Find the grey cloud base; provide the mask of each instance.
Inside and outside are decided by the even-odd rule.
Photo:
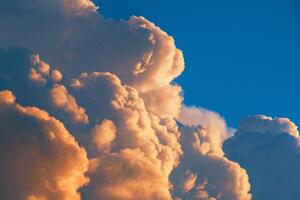
[[[223,148],[225,153],[228,158],[239,163],[242,167],[246,169],[250,177],[251,191],[255,200],[263,200],[267,199],[274,200],[280,200],[284,199],[295,200],[300,198],[298,184],[300,180],[300,174],[299,172],[300,162],[299,158],[300,154],[300,142],[297,127],[287,119],[281,118],[273,119],[263,116],[255,116],[247,118],[241,122],[240,126],[234,136],[225,141]]]

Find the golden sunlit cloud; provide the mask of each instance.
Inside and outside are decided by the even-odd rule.
[[[237,161],[234,155],[249,153],[251,151],[241,144],[230,146],[231,140],[237,142],[250,132],[277,137],[283,132],[290,137],[299,138],[296,126],[286,118],[273,119],[263,116],[248,118],[242,122],[233,136],[232,129],[228,128],[223,118],[217,113],[205,109],[183,105],[182,87],[172,82],[183,72],[185,66],[182,52],[176,47],[174,39],[154,24],[143,17],[134,16],[127,20],[118,21],[104,18],[91,0],[0,0],[0,159],[0,199],[17,200],[178,200],[251,200],[250,184],[251,176]],[[227,145],[225,153],[222,148],[223,144]],[[245,144],[253,143],[247,138]]]
[[[89,162],[89,170],[85,168],[87,164],[86,157],[80,157],[55,154],[50,159],[45,155],[44,165],[58,173],[58,169],[52,163],[63,158],[66,165],[73,160],[69,170],[60,170],[61,174],[50,174],[49,180],[55,179],[59,196],[54,196],[50,193],[37,192],[42,185],[34,185],[26,190],[26,198],[54,200],[80,198],[78,190],[81,186],[81,199],[90,200],[96,199],[123,200],[143,199],[148,200],[168,200],[177,198],[177,188],[182,186],[186,194],[195,189],[197,194],[191,196],[195,199],[232,197],[232,200],[242,197],[246,200],[250,198],[246,172],[235,163],[225,158],[221,149],[222,141],[221,136],[226,130],[225,121],[212,119],[210,123],[218,123],[209,127],[202,137],[199,130],[198,144],[188,138],[188,144],[182,143],[185,137],[190,137],[189,128],[182,124],[180,129],[177,120],[180,114],[183,100],[181,87],[171,82],[184,70],[183,54],[175,45],[174,39],[154,24],[142,17],[133,16],[127,21],[107,20],[100,15],[91,1],[83,0],[66,1],[62,0],[27,0],[19,2],[11,0],[0,3],[0,26],[6,31],[0,32],[0,46],[8,49],[2,51],[2,55],[8,63],[1,64],[16,66],[15,68],[0,70],[0,77],[8,77],[0,80],[0,89],[11,89],[24,105],[39,107],[57,118],[61,127],[65,126],[85,149]],[[71,173],[78,160],[81,160],[82,171],[78,172],[76,177],[81,179],[70,184],[70,180],[75,180]],[[212,171],[206,172],[203,164],[224,173],[218,180],[211,175]],[[170,176],[187,176],[186,181],[171,182]],[[195,157],[194,169],[189,167],[188,157]],[[39,130],[44,134],[50,134],[49,140],[57,134]],[[57,143],[56,149],[64,148],[64,142]],[[70,198],[64,191],[72,192],[74,197]],[[202,117],[208,119],[211,113],[204,113]],[[194,146],[194,150],[187,150],[186,145]],[[35,114],[45,112],[35,108]],[[82,173],[87,172],[89,183]],[[217,187],[217,192],[212,192],[212,187]],[[11,190],[7,190],[6,195],[12,195]],[[15,102],[12,97],[5,100]],[[210,147],[214,155],[207,152]],[[23,50],[17,47],[25,47],[29,50]],[[67,130],[63,129],[66,135],[70,135]],[[211,161],[202,162],[203,158]],[[232,187],[227,186],[230,180]],[[178,197],[185,198],[181,193]],[[199,171],[192,171],[197,167]],[[35,27],[31,29],[22,27]],[[15,76],[15,82],[11,77]],[[27,130],[26,126],[21,129]],[[19,61],[14,60],[18,57]]]
[[[86,151],[78,145],[74,138],[65,128],[62,123],[52,117],[46,112],[34,107],[23,107],[15,102],[15,98],[10,91],[2,91],[0,94],[0,127],[1,131],[0,138],[0,158],[1,162],[0,169],[0,199],[24,199],[28,200],[35,199],[60,199],[65,200],[72,199],[77,200],[81,199],[77,190],[82,186],[88,182],[88,178],[83,174],[87,171],[88,161]]]

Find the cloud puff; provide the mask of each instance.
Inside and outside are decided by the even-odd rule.
[[[237,135],[241,135],[245,133],[260,133],[264,134],[266,133],[276,135],[278,135],[282,133],[286,133],[296,137],[299,137],[299,133],[297,129],[297,126],[287,118],[277,118],[271,119],[273,118],[262,115],[257,115],[255,116],[250,116],[241,121],[235,134]]]
[[[159,160],[150,158],[138,149],[124,149],[117,153],[112,153],[95,160],[94,166],[96,169],[90,172],[91,182],[88,186],[87,191],[83,193],[85,198],[88,199],[119,200],[151,199],[170,200],[171,196],[169,190],[169,182],[164,173],[163,175],[160,166]]]
[[[60,84],[55,84],[53,88],[50,91],[50,99],[54,106],[59,108],[61,109],[70,115],[73,121],[78,122],[84,123],[88,123],[88,117],[85,112],[86,112],[84,108],[80,107],[77,103],[76,99],[71,95],[69,93],[65,86]]]
[[[96,146],[97,150],[101,152],[110,152],[112,149],[113,141],[115,140],[116,136],[117,129],[116,126],[113,121],[109,120],[102,120],[104,121],[100,124],[98,124],[92,129],[91,133],[92,137],[92,141]]]
[[[50,65],[41,60],[39,54],[35,54],[31,56],[31,63],[32,65],[30,69],[30,73],[28,75],[28,79],[34,82],[36,82],[36,84],[44,85],[49,81],[56,83],[62,81],[62,73],[58,70],[55,69],[53,70],[52,71]]]
[[[226,125],[222,118],[217,114],[207,110],[185,107],[184,106],[180,119],[191,125],[180,125],[181,136],[180,140],[183,150],[183,154],[179,166],[173,171],[172,176],[174,187],[174,196],[180,199],[186,199],[213,200],[217,199],[224,200],[247,200],[251,199],[251,195],[249,194],[250,186],[247,173],[240,165],[227,159],[224,155],[222,148],[222,136],[224,133]],[[199,121],[194,119],[195,115],[199,117]]]
[[[233,129],[228,127],[227,126],[225,120],[221,117],[219,113],[199,107],[191,106],[187,106],[183,105],[181,108],[181,111],[178,119],[180,122],[189,126],[199,126],[197,125],[206,126],[210,126],[211,128],[215,128],[216,133],[217,132],[221,135],[221,139],[224,140],[228,137],[233,134]]]
[[[88,117],[85,112],[85,109],[78,105],[76,100],[69,92],[63,81],[63,74],[58,70],[53,68],[48,64],[42,60],[38,54],[32,54],[32,52],[28,50],[19,48],[1,49],[0,54],[0,89],[5,90],[7,89],[13,91],[18,96],[18,100],[23,104],[29,106],[36,106],[45,110],[51,114],[54,115],[65,123],[71,122],[88,124]]]
[[[15,103],[15,98],[10,91],[2,91],[0,94],[0,127],[1,131],[0,136],[0,158],[1,162],[0,169],[0,174],[1,178],[0,185],[0,199],[24,199],[28,200],[37,199],[80,199],[80,194],[76,191],[89,180],[83,175],[87,170],[88,160],[85,150],[78,145],[73,136],[66,130],[61,122],[50,116],[46,112],[34,107],[23,107]]]
[[[300,154],[300,145],[299,135],[297,128],[293,122],[286,118],[272,118],[261,115],[256,116],[250,116],[242,120],[234,136],[225,141],[224,146],[224,151],[229,158],[241,164],[247,171],[250,177],[251,187],[251,191],[253,194],[253,198],[258,200],[269,199],[277,200],[282,199],[300,199],[297,184],[300,180],[298,170],[300,166],[299,158]]]
[[[77,79],[73,80],[74,95],[76,96],[79,102],[87,108],[87,112],[91,118],[96,123],[91,132],[92,141],[95,145],[95,152],[91,153],[94,156],[92,169],[89,174],[92,182],[87,187],[84,192],[84,196],[88,199],[165,199],[172,199],[169,190],[170,187],[168,178],[173,168],[177,163],[181,150],[177,138],[179,135],[175,121],[165,121],[156,117],[151,115],[147,110],[143,99],[139,97],[138,91],[131,86],[123,85],[118,77],[110,73],[95,72],[90,74],[84,73]]]

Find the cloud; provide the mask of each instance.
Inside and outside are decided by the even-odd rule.
[[[299,160],[300,152],[300,145],[299,135],[297,128],[293,122],[286,118],[272,118],[261,115],[257,115],[255,116],[250,116],[242,120],[234,136],[225,141],[224,146],[224,151],[229,158],[241,164],[247,171],[250,177],[251,187],[251,191],[253,194],[253,198],[258,200],[269,199],[277,200],[282,199],[300,199],[297,184],[300,180],[298,170],[300,166]]]
[[[296,137],[299,137],[299,133],[297,129],[297,126],[287,118],[277,118],[271,119],[273,118],[262,115],[257,115],[255,116],[250,116],[241,121],[238,128],[237,132],[234,134],[239,135],[241,135],[245,133],[260,133],[264,134],[266,133],[274,135],[278,135],[282,133],[286,133]]]
[[[215,131],[220,133],[216,133],[221,135],[221,139],[224,140],[231,135],[232,135],[233,129],[228,127],[227,127],[226,123],[224,119],[219,113],[199,107],[192,106],[188,106],[182,105],[181,110],[178,120],[182,123],[191,126],[199,126],[197,125],[206,126],[210,126],[211,128],[215,128]]]
[[[50,116],[46,112],[34,107],[23,107],[15,103],[15,98],[10,91],[1,91],[0,94],[0,156],[1,163],[0,168],[0,174],[1,178],[0,185],[0,199],[24,199],[28,200],[35,199],[80,199],[80,194],[76,191],[89,180],[83,175],[87,170],[88,161],[86,151],[78,145],[74,138],[65,128],[62,123]]]
[[[104,151],[110,152],[112,149],[112,144],[116,137],[117,128],[113,121],[109,120],[103,120],[103,121],[101,124],[97,125],[92,129],[91,133],[92,137],[92,141],[96,146],[97,150],[101,152],[106,152]]]
[[[118,200],[150,199],[169,200],[174,198],[193,199],[247,200],[251,198],[247,174],[238,164],[225,158],[221,147],[223,141],[228,135],[228,129],[223,119],[216,113],[202,109],[182,107],[181,87],[172,82],[184,69],[183,53],[176,47],[174,39],[154,24],[142,17],[133,16],[127,21],[117,21],[105,18],[99,14],[94,4],[88,0],[0,0],[0,46],[6,49],[0,49],[0,90],[12,90],[22,105],[35,107],[23,107],[14,103],[14,96],[7,92],[3,92],[0,103],[15,111],[8,115],[9,123],[4,124],[9,132],[19,127],[21,136],[24,130],[32,130],[28,136],[16,141],[12,138],[2,144],[12,148],[24,143],[24,149],[19,156],[35,161],[29,166],[39,173],[39,162],[35,158],[41,158],[42,163],[50,163],[51,169],[45,168],[45,174],[34,174],[32,185],[21,181],[30,179],[26,176],[20,178],[20,189],[24,193],[15,193],[8,188],[4,194],[7,199],[14,199],[12,195],[19,195],[15,199],[79,199],[78,189],[86,183],[83,173],[87,171],[90,182],[81,189],[82,199],[95,200],[101,199]],[[12,175],[20,169],[13,163],[8,163],[6,167],[12,170]],[[33,155],[24,156],[27,149],[36,148]],[[84,146],[85,150],[79,147],[73,136]],[[2,157],[10,155],[4,148]],[[89,169],[87,170],[87,156],[89,160]],[[179,128],[177,120],[183,123]],[[73,133],[72,137],[65,127]],[[14,187],[13,183],[5,187]],[[57,143],[55,137],[61,138]],[[10,180],[17,182],[18,178]],[[188,125],[202,125],[192,127]],[[18,131],[12,133],[19,135]]]
[[[116,198],[122,198],[126,193],[127,197],[139,199],[143,196],[148,199],[171,199],[169,176],[174,167],[178,164],[180,155],[182,151],[178,141],[179,133],[176,121],[172,118],[166,118],[155,114],[148,110],[143,99],[134,87],[122,84],[121,80],[115,75],[108,72],[83,73],[69,85],[63,80],[58,83],[52,80],[52,67],[35,55],[26,54],[30,59],[24,59],[24,64],[17,63],[15,68],[24,67],[24,73],[17,76],[22,85],[17,85],[2,79],[2,83],[15,91],[22,96],[23,100],[31,104],[36,104],[59,117],[72,131],[75,127],[75,136],[85,147],[91,161],[91,167],[89,171],[90,183],[83,190],[83,199],[97,199],[101,196],[111,199]],[[62,117],[57,110],[65,112],[73,119],[79,114],[79,119],[84,119],[87,115],[89,119],[87,124],[82,124],[80,128],[68,123],[68,118]],[[29,75],[32,68],[45,80],[43,84],[31,79]],[[10,49],[4,51],[4,57],[10,58],[13,54]],[[37,88],[24,92],[23,88]],[[40,97],[39,102],[35,102],[35,95]],[[8,65],[14,63],[14,59],[9,59]],[[22,51],[16,49],[18,55],[23,55]],[[28,92],[34,92],[33,96],[28,95]],[[129,175],[136,170],[134,177]],[[108,169],[116,169],[117,173]],[[117,190],[121,191],[118,195]]]
[[[171,199],[171,195],[169,191],[170,187],[168,178],[173,168],[177,163],[181,150],[177,138],[179,134],[176,130],[172,130],[174,127],[159,119],[149,113],[146,108],[143,100],[139,95],[138,91],[131,86],[123,85],[118,77],[110,73],[95,72],[90,74],[84,73],[77,79],[73,79],[73,87],[76,91],[74,93],[80,103],[87,108],[87,112],[96,123],[91,132],[92,143],[95,145],[93,155],[93,166],[89,174],[92,182],[87,186],[83,193],[87,199],[164,199]]]
[[[28,106],[35,106],[41,108],[54,115],[68,125],[70,123],[81,123],[88,124],[88,117],[85,112],[85,109],[80,106],[75,99],[69,92],[67,86],[64,85],[62,73],[58,70],[53,68],[48,64],[42,60],[38,54],[33,54],[31,51],[14,47],[16,48],[3,49],[0,53],[0,78],[0,90],[12,90],[18,97],[19,101]]]
[[[179,94],[182,90],[177,86],[173,86],[169,84],[173,79],[180,75],[184,68],[184,61],[182,52],[176,48],[174,39],[152,23],[142,17],[133,16],[127,21],[118,21],[105,19],[95,11],[96,9],[92,2],[85,0],[64,1],[62,0],[25,0],[21,2],[13,0],[6,1],[1,0],[0,13],[0,25],[4,31],[0,32],[0,45],[4,47],[15,46],[24,46],[38,53],[53,66],[58,66],[60,71],[68,77],[73,78],[84,72],[90,73],[95,71],[110,72],[117,75],[125,84],[135,87],[144,97],[146,104],[150,104],[149,108],[154,113],[161,116],[170,117],[178,114],[182,99]],[[171,104],[174,109],[170,108],[166,109]],[[168,93],[168,96],[161,93]],[[160,102],[163,97],[164,101]]]
[[[54,106],[60,108],[71,116],[72,120],[76,122],[87,123],[88,123],[88,117],[85,112],[86,112],[84,108],[80,107],[77,103],[76,99],[71,95],[68,92],[68,91],[64,85],[56,84],[55,84],[53,88],[50,91],[50,99]]]
[[[62,73],[58,70],[57,69],[51,70],[50,67],[51,69],[50,65],[41,60],[39,54],[35,54],[31,56],[31,63],[32,65],[30,69],[30,73],[28,74],[28,78],[29,80],[34,82],[37,84],[44,85],[49,81],[56,83],[62,81]]]
[[[179,120],[189,123],[191,125],[180,125],[181,136],[180,140],[183,150],[183,155],[181,158],[179,166],[172,172],[172,182],[174,186],[173,195],[178,199],[184,199],[188,200],[192,199],[205,200],[213,200],[217,199],[224,200],[251,200],[251,194],[249,193],[250,187],[247,173],[238,163],[231,161],[225,157],[222,148],[222,139],[226,124],[220,116],[213,112],[194,108],[184,107]],[[199,120],[193,121],[195,115],[199,116]]]
[[[84,193],[87,199],[119,200],[120,199],[124,200],[145,199],[159,199],[164,200],[171,199],[171,196],[169,192],[169,183],[166,175],[162,174],[159,161],[148,157],[143,152],[138,149],[124,149],[117,153],[111,153],[110,155],[104,156],[96,160],[97,162],[96,170],[90,174],[91,176],[91,182],[86,193]]]

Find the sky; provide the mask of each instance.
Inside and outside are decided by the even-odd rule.
[[[299,105],[298,57],[299,24],[298,3],[294,1],[191,1],[184,3],[177,1],[127,0],[104,0],[97,2],[86,0],[0,0],[0,199],[21,200],[224,200],[299,200],[300,162]]]
[[[176,1],[166,0],[153,0],[150,5],[146,1],[132,0],[128,1],[116,0],[96,0],[100,7],[100,11],[104,16],[116,19],[128,19],[131,15],[144,16],[159,26],[175,38],[176,44],[184,53],[186,68],[183,74],[176,80],[184,89],[185,104],[199,106],[217,111],[223,115],[231,126],[236,126],[242,117],[254,114],[264,114],[275,117],[288,117],[299,124],[300,103],[300,86],[299,71],[300,59],[299,55],[300,49],[300,25],[299,2],[292,0],[261,0],[245,1],[231,0],[227,1],[217,0],[206,1],[200,0]],[[115,4],[119,5],[116,10]]]

